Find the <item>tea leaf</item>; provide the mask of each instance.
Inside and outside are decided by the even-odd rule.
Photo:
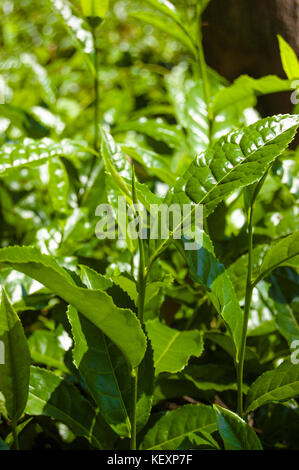
[[[64,165],[58,157],[52,157],[49,161],[49,167],[48,165],[49,173],[49,195],[54,210],[61,212],[67,212],[67,201],[69,190],[69,180],[67,172]]]
[[[168,201],[184,204],[193,202],[204,205],[204,215],[207,216],[212,213],[219,203],[225,197],[232,193],[235,189],[247,186],[262,177],[268,166],[287,146],[294,136],[299,123],[299,115],[281,115],[263,119],[241,130],[235,131],[220,139],[213,148],[195,158],[186,172],[178,181],[169,194]]]
[[[145,0],[146,2],[158,10],[162,13],[168,16],[173,19],[177,23],[182,25],[183,23],[179,13],[177,9],[173,3],[168,0]]]
[[[251,386],[248,393],[246,403],[246,413],[248,413],[263,405],[273,402],[285,401],[298,395],[299,391],[299,364],[292,364],[289,360],[285,360],[280,366],[273,370],[263,373]]]
[[[51,417],[67,425],[76,436],[82,436],[89,440],[91,444],[99,449],[108,449],[116,436],[99,414],[81,394],[75,386],[51,372],[37,367],[31,366],[30,375],[30,385],[28,402],[26,408],[26,413],[31,415],[38,416],[42,415]]]
[[[186,34],[186,32],[169,18],[165,18],[165,16],[154,14],[152,12],[140,11],[130,12],[129,16],[138,20],[145,22],[168,34],[185,46],[195,57],[196,55],[196,49],[192,40],[189,35]]]
[[[220,90],[216,95],[213,101],[212,106],[213,113],[217,114],[229,107],[233,106],[241,110],[254,106],[256,103],[256,96],[259,96],[286,91],[290,91],[295,88],[289,80],[284,80],[274,75],[271,75],[256,79],[246,75],[243,75],[235,80],[233,84]]]
[[[62,268],[58,265],[53,257],[41,254],[37,249],[26,247],[11,247],[0,250],[0,266],[5,267],[10,266],[39,281],[67,302],[75,307],[80,312],[84,315],[116,344],[121,350],[132,366],[135,367],[140,363],[144,355],[146,347],[146,340],[139,323],[133,312],[128,309],[122,309],[117,307],[113,302],[111,297],[103,291],[99,290],[91,290],[80,287],[77,287],[71,276]]]
[[[80,152],[88,151],[88,149],[78,143],[78,142],[67,139],[57,142],[47,138],[39,140],[35,140],[27,138],[21,143],[15,144],[7,143],[0,148],[0,177],[8,175],[6,174],[14,173],[24,167],[34,167],[45,163],[53,158],[58,157],[74,158]]]
[[[74,307],[69,306],[67,314],[71,324],[75,345],[73,352],[74,363],[82,376],[90,392],[101,411],[102,416],[115,432],[121,436],[126,437],[130,436],[130,422],[123,395],[130,389],[130,372],[125,359],[114,345],[102,332],[95,328],[88,320],[78,313]]]
[[[231,282],[224,265],[219,262],[215,256],[213,245],[208,235],[203,232],[203,236],[202,247],[197,250],[193,250],[185,251],[185,256],[190,267],[190,275],[195,282],[198,282],[208,290],[208,294],[217,311],[222,317],[228,326],[232,336],[236,349],[237,357],[239,352],[241,344],[243,317],[236,295]]]
[[[16,423],[23,413],[25,408],[28,396],[30,356],[26,339],[23,328],[18,316],[11,305],[8,299],[3,286],[1,289],[0,312],[0,340],[4,347],[4,364],[0,363],[0,391],[4,398],[4,406],[9,418]]]
[[[110,0],[80,0],[81,6],[84,16],[89,17],[98,17],[103,19],[108,11],[109,5]]]
[[[146,450],[170,450],[179,449],[183,440],[190,435],[202,432],[209,433],[213,433],[217,428],[216,415],[213,409],[208,406],[199,404],[201,405],[186,405],[176,410],[167,412],[166,414],[156,421],[152,428],[147,432],[139,449]]]
[[[153,347],[155,369],[157,375],[162,372],[172,372],[172,373],[180,371],[186,366],[190,357],[193,356],[199,357],[203,351],[203,344],[202,333],[197,331],[179,331],[162,324],[158,319],[146,322],[146,330]]]
[[[213,405],[216,412],[218,426],[220,434],[223,440],[224,444],[226,450],[262,450],[262,446],[258,437],[252,428],[242,419],[236,414],[229,410],[223,408],[217,405]]]
[[[9,450],[9,449],[5,442],[0,438],[0,450]]]
[[[287,76],[290,80],[297,79],[299,78],[299,62],[295,52],[292,48],[284,39],[281,35],[278,35],[278,37],[281,59],[283,67],[283,68]]]
[[[257,277],[254,282],[255,285],[260,280],[266,277],[276,268],[280,266],[291,266],[295,267],[298,266],[299,260],[299,230],[273,243],[269,250],[268,249],[266,253],[261,264],[259,273]]]

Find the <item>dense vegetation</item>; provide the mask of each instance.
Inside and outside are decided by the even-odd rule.
[[[1,223],[0,276],[0,449],[299,449],[299,209],[299,152],[293,142],[299,122],[296,110],[299,64],[294,52],[282,37],[278,38],[285,79],[273,75],[257,78],[242,75],[232,84],[206,65],[202,41],[201,15],[210,1],[126,0],[39,0],[5,0],[1,3],[0,70],[0,212]],[[185,240],[175,238],[175,227],[171,224],[168,238],[119,238],[134,214],[141,224],[141,213],[163,203],[203,207],[203,224],[195,228],[203,241],[197,249],[186,250]],[[295,105],[292,115],[263,116],[257,105],[259,95],[287,92]],[[99,236],[100,204],[109,203],[116,221],[116,236],[103,239]],[[127,221],[117,203],[121,195],[132,210]]]

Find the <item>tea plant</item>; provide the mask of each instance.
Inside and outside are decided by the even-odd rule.
[[[261,117],[255,108],[258,96],[280,92],[296,93],[296,81],[299,77],[299,63],[292,48],[279,36],[282,63],[287,79],[272,75],[256,79],[243,75],[231,84],[206,65],[202,41],[201,15],[210,1],[177,2],[177,6],[167,0],[124,1],[84,0],[79,1],[43,0],[38,15],[24,1],[5,3],[6,17],[1,20],[4,33],[1,69],[5,101],[0,108],[1,147],[0,158],[1,250],[0,355],[0,449],[54,448],[69,449],[244,449],[298,448],[299,340],[299,311],[298,150],[290,146],[299,125],[298,113]],[[185,240],[175,237],[183,222],[176,226],[173,218],[167,238],[122,237],[135,215],[139,231],[150,232],[142,217],[163,204],[189,205],[193,212],[202,205],[204,225],[195,227],[202,243],[195,249],[186,249]],[[103,223],[99,205],[108,202],[115,220],[116,232]],[[124,215],[119,203],[121,196],[132,212]],[[16,24],[24,22],[27,31],[21,34]],[[29,54],[23,44],[36,44]],[[110,238],[100,236],[104,226]],[[49,28],[42,25],[47,15]]]

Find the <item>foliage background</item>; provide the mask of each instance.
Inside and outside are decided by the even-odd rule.
[[[97,35],[100,69],[100,123],[108,126],[117,141],[126,145],[136,145],[161,156],[146,163],[136,162],[136,172],[139,180],[158,196],[164,195],[168,187],[189,165],[198,150],[181,144],[183,132],[177,121],[175,107],[166,80],[178,63],[191,79],[194,73],[190,52],[176,40],[152,26],[133,18],[131,12],[152,10],[134,0],[111,1],[109,13]],[[5,91],[5,105],[0,107],[0,145],[11,142],[22,142],[24,138],[39,139],[45,137],[58,141],[65,139],[77,140],[91,148],[94,136],[93,119],[94,88],[88,60],[48,1],[3,0],[0,21],[0,79]],[[94,235],[96,206],[107,199],[107,185],[101,172],[89,173],[93,158],[90,152],[83,150],[74,157],[63,156],[57,181],[47,165],[34,168],[20,168],[17,180],[12,173],[0,181],[0,247],[11,245],[35,245],[45,253],[54,255],[65,267],[76,270],[79,263],[115,278],[111,294],[118,306],[136,309],[130,293],[122,282],[137,271],[130,257],[134,248],[114,242],[100,242]],[[164,412],[188,403],[220,404],[235,409],[236,385],[231,346],[225,334],[225,327],[202,288],[191,281],[185,262],[174,248],[170,248],[163,256],[153,275],[160,283],[146,309],[146,321],[158,317],[167,325],[182,331],[191,329],[205,332],[205,350],[199,359],[192,358],[187,369],[171,375],[164,371],[156,380],[152,422]],[[9,269],[0,272],[0,278],[21,318],[28,339],[33,363],[49,368],[77,386],[85,396],[90,396],[72,363],[71,350],[71,329],[65,315],[67,305],[30,278]],[[291,310],[294,320],[299,321],[299,279],[297,268],[280,267],[255,292],[250,320],[245,380],[248,386],[263,372],[271,369],[290,353],[288,338],[277,322],[277,316]],[[295,146],[276,161],[257,203],[255,214],[255,243],[261,247],[298,229],[298,181],[299,153]],[[222,202],[208,220],[209,232],[219,259],[234,274],[234,263],[247,251],[246,212],[241,191],[237,191]],[[266,405],[257,410],[251,423],[257,429],[265,448],[298,448],[298,400],[292,399],[283,403]],[[85,438],[76,437],[66,425],[45,416],[38,416],[27,422],[20,435],[22,448],[92,448]],[[175,1],[185,21],[193,29],[194,1]],[[249,107],[237,124],[248,124],[258,117],[257,111]],[[236,108],[225,117],[228,127],[233,126],[240,111]],[[4,420],[0,425],[0,436],[9,440],[10,428]],[[211,76],[224,85],[229,85],[226,79],[211,71]],[[216,371],[211,384],[210,376],[210,370]],[[152,126],[146,127],[144,117],[148,119]],[[56,187],[63,180],[60,193]]]

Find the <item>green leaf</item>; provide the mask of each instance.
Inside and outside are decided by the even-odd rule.
[[[69,190],[69,181],[67,172],[64,165],[61,160],[57,157],[52,157],[49,161],[49,167],[48,165],[49,173],[49,184],[48,188],[49,192],[49,196],[54,210],[58,212],[67,212],[67,202]]]
[[[182,376],[191,382],[200,390],[214,390],[220,392],[227,390],[237,390],[237,386],[235,376],[235,370],[223,365],[219,368],[219,364],[202,364],[198,365],[192,364],[187,366],[182,373]]]
[[[161,156],[152,151],[145,148],[135,147],[129,147],[122,144],[121,148],[123,152],[127,154],[136,161],[142,165],[147,169],[149,173],[154,175],[162,181],[171,186],[175,183],[175,175],[171,174],[170,162],[169,164],[170,159],[166,157]]]
[[[0,438],[0,451],[3,450],[9,450],[9,449],[5,442]]]
[[[125,196],[128,205],[132,206],[133,202],[131,195],[132,167],[121,148],[115,141],[110,133],[106,129],[102,128],[102,144],[101,148],[103,157],[105,162],[106,171],[111,175],[112,181],[108,178],[108,183],[111,188],[114,182],[118,191],[112,191],[110,201],[116,199],[118,195]],[[149,210],[151,204],[160,204],[160,198],[154,194],[144,185],[136,181],[136,188],[138,200]]]
[[[283,67],[284,70],[288,78],[291,80],[298,78],[299,78],[299,62],[295,52],[292,48],[284,39],[281,35],[278,35],[279,46],[280,50],[280,54]]]
[[[262,177],[268,166],[287,146],[293,138],[299,123],[299,115],[281,115],[263,119],[243,129],[231,133],[219,140],[213,148],[195,158],[186,172],[177,182],[173,189],[168,194],[167,202],[185,204],[195,203],[204,205],[204,216],[208,216],[224,198],[237,189],[253,183]]]
[[[223,440],[224,444],[226,450],[262,450],[262,446],[258,437],[252,428],[242,419],[236,414],[229,410],[223,408],[217,405],[213,405],[216,412],[218,426],[220,434]]]
[[[4,364],[0,362],[0,392],[4,397],[5,402],[4,404],[8,417],[15,422],[21,417],[24,411],[28,397],[29,377],[30,355],[26,339],[22,325],[16,313],[10,303],[3,287],[1,288],[0,319],[0,344],[3,345],[4,353]]]
[[[165,78],[168,94],[173,105],[178,123],[184,128],[187,136],[187,141],[191,150],[192,157],[201,152],[206,151],[212,141],[219,138],[220,130],[225,125],[226,134],[236,126],[230,126],[231,122],[226,115],[224,119],[216,119],[210,124],[204,92],[202,79],[198,78],[195,71],[192,76],[188,71],[187,64],[182,63],[172,69],[172,70]],[[222,79],[214,72],[208,69],[208,79],[212,98],[223,86]]]
[[[155,380],[155,373],[153,353],[152,346],[149,339],[147,345],[147,350],[143,359],[138,369],[137,403],[136,408],[136,421],[137,433],[145,426],[147,422],[150,417],[153,401],[153,397]]]
[[[168,16],[173,19],[173,20],[179,24],[183,25],[183,22],[177,9],[173,3],[168,0],[145,0],[146,2],[162,13]]]
[[[196,49],[192,40],[188,34],[177,24],[173,22],[171,18],[166,18],[162,15],[153,14],[152,12],[140,11],[130,12],[129,15],[131,17],[149,24],[155,27],[161,31],[167,33],[182,44],[196,57]]]
[[[223,264],[220,263],[215,256],[212,242],[207,234],[203,232],[202,244],[201,249],[185,251],[185,256],[190,267],[190,275],[194,281],[199,283],[207,289],[209,296],[217,311],[222,317],[229,328],[231,334],[236,348],[237,360],[239,352],[241,346],[243,317],[232,283]]]
[[[82,376],[91,394],[98,406],[104,419],[116,433],[123,437],[129,437],[131,430],[130,422],[123,394],[127,392],[130,387],[130,371],[124,357],[110,340],[100,331],[94,328],[93,324],[77,312],[74,307],[69,306],[68,311],[68,317],[71,324],[75,345],[73,352],[74,363]]]
[[[55,331],[51,331],[40,329],[33,332],[33,334],[29,337],[28,341],[28,345],[30,350],[30,354],[33,361],[38,364],[42,364],[52,368],[53,367],[58,369],[65,373],[69,372],[64,362],[65,350],[62,346],[59,340],[59,336],[63,333],[63,330],[59,329]]]
[[[267,251],[263,259],[258,276],[257,277],[254,282],[254,284],[258,283],[262,279],[266,277],[276,268],[280,266],[291,266],[296,267],[299,263],[299,231],[297,231],[273,243]]]
[[[176,410],[167,412],[166,414],[156,421],[152,428],[147,432],[139,449],[146,450],[175,450],[180,448],[180,445],[186,437],[190,436],[195,433],[205,432],[206,433],[213,433],[217,428],[216,415],[214,411],[211,407],[204,405],[186,405]]]
[[[265,404],[275,402],[285,401],[291,398],[296,397],[299,393],[299,364],[292,364],[290,360],[285,360],[280,366],[273,370],[263,373],[251,386],[248,393],[246,403],[246,414]]]
[[[90,290],[77,286],[71,276],[62,268],[58,265],[53,257],[46,255],[40,253],[37,249],[28,247],[8,247],[0,250],[0,266],[5,267],[9,266],[24,273],[42,283],[57,295],[73,306],[84,315],[116,344],[120,349],[128,360],[132,367],[136,367],[141,361],[144,355],[146,348],[146,339],[139,322],[133,312],[128,309],[122,309],[117,307],[113,302],[111,297],[106,293],[100,290]]]
[[[80,393],[76,387],[69,382],[60,378],[52,372],[32,366],[30,376],[30,385],[28,402],[25,410],[27,414],[37,416],[43,415],[51,417],[67,425],[76,436],[82,436],[89,440],[92,445],[100,449],[110,449],[116,436],[99,414],[91,405]]]
[[[171,124],[169,124],[161,118],[153,119],[143,117],[135,121],[130,121],[126,123],[122,123],[113,130],[115,134],[124,132],[132,130],[146,135],[158,141],[159,142],[163,142],[169,146],[170,148],[177,149],[181,148],[184,141],[184,136],[179,126]]]
[[[80,152],[88,151],[90,150],[81,144],[75,141],[64,139],[57,143],[50,139],[46,138],[39,140],[35,140],[27,138],[21,143],[16,144],[8,143],[3,145],[0,150],[0,176],[6,176],[10,174],[14,174],[23,167],[35,167],[45,163],[50,159],[61,156],[68,158],[72,158]]]
[[[81,6],[84,16],[93,18],[94,17],[104,18],[108,10],[109,6],[110,0],[80,0]]]
[[[29,136],[30,138],[39,139],[48,135],[49,133],[49,129],[38,122],[31,113],[28,112],[19,107],[7,104],[2,104],[0,107],[0,116],[10,120],[14,127],[16,127],[22,131],[25,136]]]
[[[163,324],[157,319],[146,322],[146,329],[154,351],[154,361],[156,373],[157,375],[162,372],[170,372],[174,373],[182,370],[187,365],[188,361],[191,356],[199,357],[203,351],[203,342],[202,333],[196,330],[190,331],[178,331]]]
[[[275,75],[271,75],[256,79],[246,75],[243,75],[235,80],[233,84],[220,90],[213,99],[212,106],[212,110],[215,115],[232,106],[232,104],[240,110],[255,106],[256,102],[256,96],[264,95],[286,91],[290,91],[295,88],[290,81],[281,79]]]
[[[89,65],[92,69],[94,71],[92,64],[88,56],[93,50],[93,41],[91,32],[88,29],[83,19],[80,18],[80,12],[75,9],[73,4],[67,0],[48,0],[57,15],[62,21],[66,29],[71,36],[74,42],[81,50],[87,54],[87,58]]]
[[[98,273],[89,267],[87,266],[79,265],[80,269],[80,276],[83,283],[90,289],[97,290],[97,289],[102,290],[106,290],[113,286],[113,284],[112,280]]]
[[[291,307],[288,303],[284,295],[279,282],[275,275],[272,275],[270,279],[271,281],[271,288],[268,293],[266,301],[268,307],[272,312],[276,322],[278,330],[288,343],[291,346],[294,341],[298,340],[299,336],[299,324],[295,315]],[[259,288],[261,282],[258,287]]]

